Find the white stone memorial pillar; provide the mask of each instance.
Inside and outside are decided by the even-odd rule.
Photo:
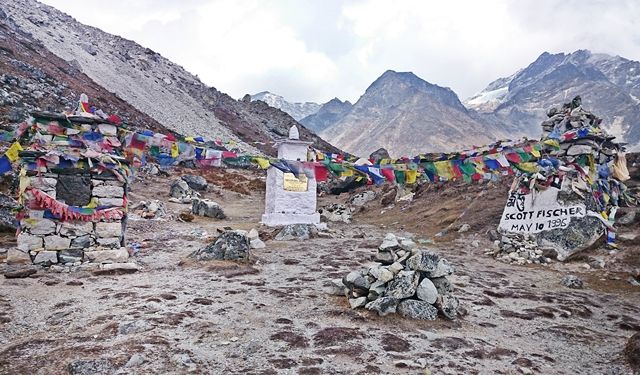
[[[262,216],[262,223],[268,226],[278,226],[292,224],[320,224],[320,215],[316,211],[317,202],[316,189],[317,184],[315,178],[307,178],[304,174],[298,179],[291,173],[285,173],[274,167],[270,167],[267,172],[265,204],[265,212]],[[289,131],[289,138],[278,145],[278,158],[293,161],[299,160],[303,162],[307,160],[307,151],[312,142],[300,141],[297,127],[293,125]]]

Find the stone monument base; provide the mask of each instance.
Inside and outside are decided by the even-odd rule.
[[[306,214],[282,213],[270,213],[268,214],[263,214],[262,217],[261,223],[268,226],[279,226],[293,224],[313,224],[315,225],[320,224],[320,213]]]

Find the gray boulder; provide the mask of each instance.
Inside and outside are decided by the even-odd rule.
[[[385,296],[377,299],[366,304],[365,308],[372,311],[376,311],[380,316],[384,316],[396,312],[396,308],[398,304],[398,299],[391,297]]]
[[[385,148],[380,148],[375,151],[371,153],[369,158],[373,160],[375,164],[376,163],[383,159],[389,159],[390,157],[389,153],[388,152]]]
[[[406,260],[406,264],[410,269],[418,271],[432,272],[436,270],[440,259],[439,255],[429,250],[419,250],[418,253]]]
[[[419,280],[418,275],[415,271],[400,271],[393,280],[388,283],[385,295],[391,297],[398,299],[408,298],[413,296],[416,292]]]
[[[405,317],[416,319],[429,320],[436,320],[438,311],[436,308],[427,302],[416,300],[408,299],[400,302],[397,307],[397,312],[401,315]]]
[[[180,178],[184,181],[185,181],[190,188],[197,191],[206,191],[206,190],[208,186],[208,182],[202,176],[192,175],[184,175]]]
[[[214,242],[198,250],[194,253],[194,257],[199,260],[245,260],[249,258],[250,254],[250,246],[248,237],[244,234],[233,231],[228,231],[222,233]]]
[[[202,216],[219,219],[225,219],[226,216],[222,208],[216,202],[206,199],[194,198],[192,201],[192,213],[195,215]]]
[[[194,192],[184,180],[180,179],[173,181],[170,188],[170,196],[179,199],[188,198],[194,196]]]
[[[317,236],[318,232],[317,228],[312,224],[290,224],[283,227],[274,239],[278,241],[302,240],[306,240]]]

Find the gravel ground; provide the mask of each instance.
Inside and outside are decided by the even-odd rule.
[[[350,310],[346,298],[326,293],[326,282],[367,265],[387,230],[364,222],[330,225],[330,237],[299,242],[266,240],[267,248],[255,251],[251,264],[227,262],[193,262],[187,255],[208,242],[218,228],[250,229],[257,226],[263,206],[261,195],[243,196],[229,191],[212,197],[222,204],[230,219],[218,221],[201,217],[189,224],[172,220],[130,220],[129,241],[143,244],[135,259],[143,268],[136,274],[116,276],[95,276],[89,273],[41,273],[26,279],[0,279],[0,374],[351,374],[485,374],[631,374],[621,353],[628,338],[640,329],[639,288],[628,284],[623,278],[600,280],[597,270],[583,270],[576,264],[544,266],[519,266],[504,264],[482,254],[489,241],[479,238],[481,246],[473,247],[469,237],[433,246],[457,268],[451,279],[461,302],[461,317],[455,321],[415,321],[392,315],[381,317],[362,309]],[[144,198],[166,199],[166,185],[156,182],[135,185],[132,202]],[[584,290],[567,289],[560,284],[561,278],[572,271],[585,280]],[[175,215],[188,207],[167,202],[167,210]],[[409,232],[394,233],[421,238]]]

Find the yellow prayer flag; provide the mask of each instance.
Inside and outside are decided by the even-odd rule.
[[[18,156],[19,152],[23,150],[19,142],[14,142],[11,146],[6,152],[5,154],[10,161],[13,162],[18,159],[19,155]]]
[[[523,163],[518,163],[517,166],[520,170],[530,173],[534,173],[538,171],[538,167],[537,163],[533,162],[527,162]]]
[[[270,167],[270,163],[268,159],[259,157],[254,157],[253,160],[258,164],[261,169],[267,169]]]
[[[532,146],[531,150],[531,154],[535,157],[539,158],[541,155],[538,149],[534,146]]]
[[[416,181],[418,172],[416,171],[418,170],[407,170],[405,174],[406,176],[406,181],[404,181],[408,184],[414,184]]]
[[[556,149],[558,149],[560,148],[560,144],[559,144],[558,140],[552,139],[548,139],[543,142],[544,144],[552,147]]]
[[[341,173],[341,177],[349,177],[354,175],[354,173],[353,169],[350,168],[345,166],[344,170]]]
[[[171,147],[171,155],[174,159],[175,158],[179,156],[179,147],[177,143],[178,142],[174,142]]]
[[[195,142],[195,141],[194,137],[190,136],[191,137],[187,137],[186,136],[185,141],[190,142]]]
[[[448,161],[438,161],[433,163],[436,169],[437,175],[450,181],[453,177],[453,173],[450,162]]]

